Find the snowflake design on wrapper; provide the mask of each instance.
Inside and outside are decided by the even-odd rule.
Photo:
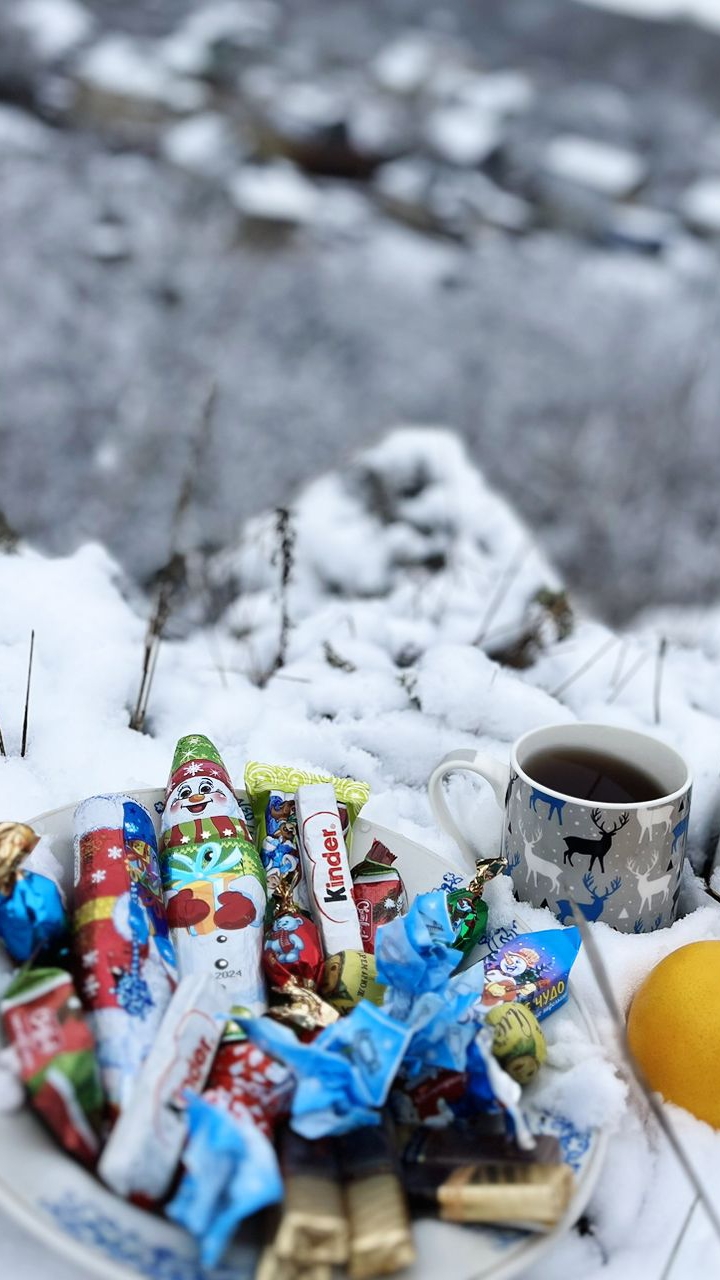
[[[123,849],[118,846],[111,846],[107,852],[107,856],[112,860],[117,860],[123,857]]]
[[[132,925],[135,914],[133,908],[137,907],[138,889],[137,882],[133,882],[130,889],[131,907],[130,914],[131,928],[133,932],[131,942],[131,964],[129,970],[122,970],[117,974],[114,992],[119,1006],[132,1016],[144,1018],[154,1003],[148,984],[140,972],[140,944]]]

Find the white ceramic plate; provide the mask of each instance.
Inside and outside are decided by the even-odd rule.
[[[65,1155],[27,1108],[18,1113],[0,1115],[0,1206],[47,1245],[105,1280],[137,1280],[138,1274],[157,1280],[198,1280],[210,1276],[215,1280],[250,1280],[255,1271],[256,1255],[249,1246],[234,1245],[222,1266],[209,1273],[200,1266],[194,1241],[181,1229],[116,1197],[90,1174]],[[561,1116],[531,1116],[533,1129],[557,1134],[565,1158],[576,1173],[576,1193],[563,1221],[554,1232],[542,1236],[485,1228],[461,1227],[429,1220],[415,1223],[419,1260],[407,1276],[409,1280],[433,1280],[445,1271],[450,1256],[455,1280],[508,1280],[539,1259],[558,1236],[573,1225],[585,1207],[600,1172],[606,1144],[605,1135],[593,1130],[580,1130]],[[35,831],[52,837],[54,853],[64,867],[68,891],[72,881],[72,805],[30,820]],[[163,790],[148,789],[129,792],[155,815],[162,809]],[[563,1015],[580,1020],[594,1039],[592,1027],[577,999],[572,996]],[[447,865],[437,858],[438,869]]]

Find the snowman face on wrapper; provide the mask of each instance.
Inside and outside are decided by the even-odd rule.
[[[173,825],[182,822],[210,817],[237,816],[240,812],[238,803],[232,791],[221,780],[201,774],[177,784],[170,794],[165,810],[165,815]]]

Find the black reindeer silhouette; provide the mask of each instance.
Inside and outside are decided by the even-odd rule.
[[[583,883],[593,900],[589,903],[577,903],[579,909],[588,921],[595,921],[599,919],[603,908],[604,902],[620,888],[622,882],[620,876],[615,877],[604,893],[599,893],[596,888],[594,878],[590,870],[583,877]],[[561,924],[565,924],[567,920],[573,917],[573,909],[571,901],[557,899],[556,910]]]
[[[579,854],[591,857],[588,870],[592,871],[595,861],[599,862],[601,871],[604,875],[604,861],[615,834],[625,826],[629,820],[629,813],[622,814],[618,823],[614,824],[610,830],[606,829],[601,821],[601,809],[594,809],[591,813],[591,820],[601,834],[595,838],[570,837],[564,838],[565,848],[563,863],[568,862],[573,867],[573,855]]]

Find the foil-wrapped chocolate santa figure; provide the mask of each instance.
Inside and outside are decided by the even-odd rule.
[[[250,839],[247,824],[224,764],[215,746],[204,735],[194,734],[179,739],[173,759],[162,820],[161,869],[171,935],[176,949],[179,976],[201,972],[213,975],[228,991],[234,1004],[258,1013],[266,1006],[261,967],[264,916],[267,902],[265,874],[260,857]]]

